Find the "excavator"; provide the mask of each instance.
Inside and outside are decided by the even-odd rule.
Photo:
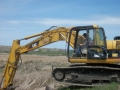
[[[48,29],[41,33],[26,37],[22,39],[13,40],[13,43],[11,49],[6,66],[5,67],[3,75],[2,74],[1,86],[0,90],[14,90],[13,80],[16,72],[19,66],[18,63],[22,62],[21,55],[21,54],[26,53],[30,51],[52,43],[54,42],[61,41],[66,41],[68,45],[67,48],[67,53],[68,61],[72,64],[68,67],[57,67],[52,71],[52,75],[55,80],[59,82],[63,82],[70,83],[77,85],[77,84],[92,85],[101,83],[108,82],[108,83],[114,81],[120,82],[120,65],[119,67],[120,59],[120,42],[118,39],[106,41],[106,37],[104,29],[102,27],[95,25],[90,25],[88,26],[77,26],[69,28],[63,27],[56,27],[55,29],[55,26]],[[32,41],[25,45],[21,46],[20,43],[23,40],[27,40],[36,37],[36,39]],[[86,38],[81,35],[85,32],[87,36]],[[82,46],[79,45],[85,42],[86,40],[86,44]],[[77,51],[81,51],[78,54]],[[81,49],[78,48],[82,47],[81,48]]]

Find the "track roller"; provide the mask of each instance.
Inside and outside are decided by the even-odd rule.
[[[63,70],[59,69],[54,69],[53,73],[52,74],[54,78],[58,81],[62,82],[65,78],[65,74]]]

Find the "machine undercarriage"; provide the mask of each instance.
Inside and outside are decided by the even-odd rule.
[[[78,64],[76,65],[72,65],[68,67],[62,68],[61,67],[59,68],[54,69],[52,73],[52,74],[55,79],[56,80],[60,82],[71,83],[69,84],[75,85],[90,86],[94,86],[101,85],[105,83],[107,84],[113,82],[120,82],[120,65],[110,64],[97,64],[99,65],[95,64]]]

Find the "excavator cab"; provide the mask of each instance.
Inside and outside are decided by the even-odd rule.
[[[68,59],[70,62],[77,63],[86,63],[101,62],[98,60],[105,60],[107,57],[106,39],[105,32],[104,34],[104,29],[101,27],[99,27],[95,25],[91,26],[83,26],[73,27],[70,32],[68,44]],[[70,43],[73,43],[74,45],[73,49],[70,47]],[[73,40],[73,36],[74,34],[74,38]]]

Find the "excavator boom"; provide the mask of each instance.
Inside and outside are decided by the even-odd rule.
[[[56,29],[48,30],[45,31],[41,33],[26,37],[22,39],[18,40],[14,40],[12,46],[9,56],[7,63],[5,67],[5,69],[3,75],[3,80],[1,84],[2,84],[1,87],[1,89],[0,90],[5,90],[12,86],[13,79],[15,75],[16,71],[18,67],[18,63],[20,59],[21,60],[20,54],[21,55],[22,53],[26,53],[27,52],[38,48],[49,44],[57,41],[61,41],[63,40],[67,42],[68,42],[68,37],[70,29],[65,27],[56,27]],[[38,38],[29,43],[23,46],[20,45],[20,42],[23,40],[27,40],[31,38],[34,38],[32,37],[36,37]],[[70,44],[71,46],[72,48],[73,46],[73,39]],[[74,37],[74,33],[73,32],[72,37]]]

